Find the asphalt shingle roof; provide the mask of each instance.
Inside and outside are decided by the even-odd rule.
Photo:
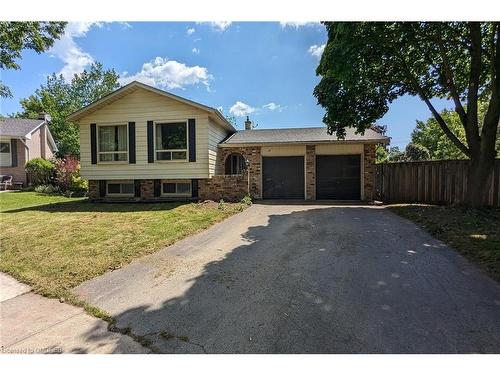
[[[39,120],[16,118],[0,118],[0,136],[22,137],[30,133],[40,125],[45,120]]]
[[[351,128],[346,128],[346,135],[345,139],[337,139],[336,135],[329,135],[325,127],[312,127],[308,128],[296,128],[274,129],[255,129],[238,131],[222,143],[227,145],[236,144],[257,144],[280,143],[294,143],[349,142],[387,142],[389,138],[371,129],[367,129],[363,135],[355,133],[355,129]]]

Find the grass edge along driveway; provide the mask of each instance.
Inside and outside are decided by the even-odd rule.
[[[500,283],[500,208],[469,209],[464,207],[454,206],[441,206],[412,204],[388,205],[387,207],[393,212],[418,224],[434,237],[444,242],[480,267],[494,279]]]
[[[91,314],[107,319],[106,314],[88,305],[72,294],[71,289],[82,282],[124,265],[136,258],[154,252],[183,238],[201,231],[245,209],[246,205],[241,203],[120,203],[106,204],[92,203],[84,198],[71,198],[27,192],[0,193],[0,208],[1,222],[0,241],[2,253],[0,259],[0,270],[32,286],[34,291],[47,297],[56,298],[84,307]]]

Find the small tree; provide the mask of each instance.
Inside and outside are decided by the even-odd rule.
[[[418,144],[409,143],[406,147],[404,156],[405,160],[410,161],[417,161],[428,160],[430,159],[430,155],[428,150],[423,146]]]

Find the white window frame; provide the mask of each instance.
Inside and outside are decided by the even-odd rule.
[[[177,120],[159,120],[154,122],[153,136],[154,140],[154,156],[155,162],[161,162],[159,163],[168,162],[166,163],[175,162],[187,162],[189,159],[189,128],[187,119],[181,119]],[[176,124],[179,123],[184,123],[186,127],[186,149],[156,149],[156,141],[157,125],[162,124]],[[181,159],[161,160],[157,158],[157,152],[186,152],[186,159]]]
[[[106,183],[106,196],[111,197],[131,197],[135,196],[135,185],[134,180],[107,180]],[[133,192],[131,193],[122,193],[124,192],[116,193],[109,193],[109,187],[108,189],[109,184],[121,184],[119,185],[126,184],[131,184],[133,187]],[[120,192],[122,190],[121,186],[120,188]]]
[[[192,195],[192,181],[190,180],[161,180],[161,194],[162,196],[181,197],[191,197]],[[176,184],[176,191],[177,189],[177,184],[188,184],[190,188],[188,193],[164,193],[163,186],[165,184],[170,184],[168,183]]]
[[[129,162],[129,134],[128,123],[104,123],[100,124],[97,124],[96,138],[97,146],[97,164],[125,164]],[[115,127],[118,126],[126,126],[126,143],[127,151],[99,151],[100,146],[99,137],[99,128],[104,127]],[[106,155],[104,154],[126,154],[126,160],[110,161],[100,161],[100,154]]]
[[[5,168],[12,167],[12,148],[11,139],[0,139],[0,143],[7,143],[9,147],[9,152],[3,152],[1,153],[0,162],[0,167]],[[5,156],[5,161],[4,158],[4,154]],[[5,163],[2,162],[6,161],[5,162]]]

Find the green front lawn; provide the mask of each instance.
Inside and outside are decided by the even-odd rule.
[[[395,205],[388,208],[392,211],[419,224],[432,235],[446,243],[466,257],[476,263],[494,278],[500,282],[500,209],[496,208],[472,209],[424,205]]]
[[[148,204],[144,203],[113,204],[91,203],[83,198],[67,198],[60,196],[51,196],[30,192],[13,193],[0,193],[1,228],[0,233],[1,249],[0,270],[10,274],[19,280],[30,284],[36,292],[51,297],[74,299],[71,288],[87,280],[128,263],[133,259],[158,250],[180,239],[202,230],[246,208],[244,204],[189,203],[162,203]]]

